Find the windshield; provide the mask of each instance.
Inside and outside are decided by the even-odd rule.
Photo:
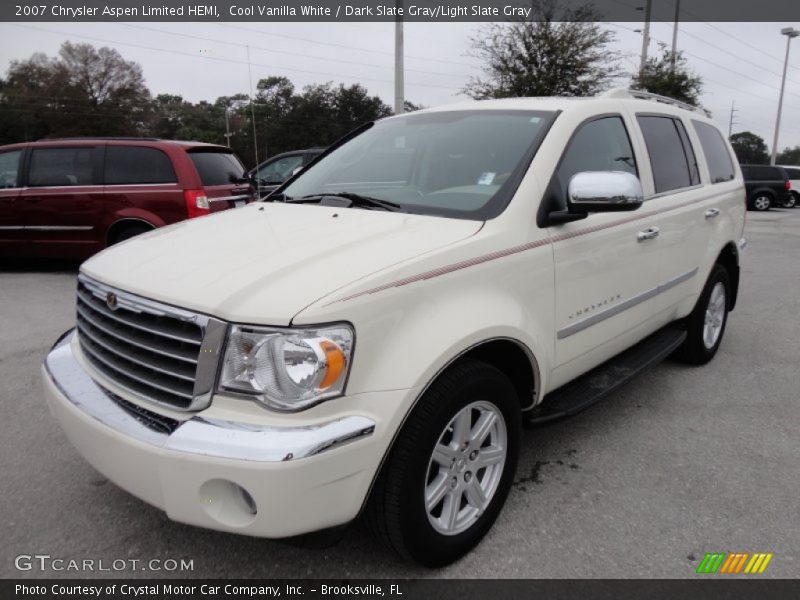
[[[282,191],[284,200],[295,200],[309,196],[350,193],[395,203],[408,212],[476,219],[490,218],[502,212],[516,189],[532,157],[554,116],[551,112],[508,110],[473,110],[413,114],[381,121],[327,155]]]

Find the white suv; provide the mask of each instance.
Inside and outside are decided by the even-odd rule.
[[[694,365],[708,362],[717,351],[737,295],[745,206],[743,181],[733,153],[713,121],[702,112],[647,94],[618,90],[591,99],[541,98],[471,102],[384,119],[355,132],[281,187],[265,202],[156,230],[104,251],[80,267],[76,328],[58,341],[44,363],[44,379],[50,407],[76,448],[107,478],[181,522],[248,535],[281,538],[322,531],[336,533],[364,511],[377,534],[404,556],[433,567],[455,560],[480,541],[500,513],[514,476],[524,420],[543,421],[580,411],[646,366],[673,352]]]

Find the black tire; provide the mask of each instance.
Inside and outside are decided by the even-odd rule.
[[[429,567],[443,566],[458,559],[479,543],[495,521],[506,499],[515,474],[521,433],[521,410],[516,391],[507,377],[495,367],[477,360],[468,359],[456,363],[438,378],[424,394],[412,411],[399,434],[375,484],[366,511],[367,521],[374,534],[403,557]],[[497,415],[502,415],[506,436],[506,453],[504,466],[495,469],[500,481],[483,512],[466,521],[466,530],[448,535],[436,530],[430,521],[424,495],[430,482],[433,452],[451,421],[465,408],[478,401],[497,410]],[[468,482],[469,462],[465,471],[457,472],[455,462],[452,469],[442,475],[448,482],[455,480]],[[476,469],[474,478],[485,477],[489,471]],[[468,497],[459,491],[458,505]],[[437,465],[437,477],[446,469]]]
[[[688,364],[701,365],[708,363],[715,355],[720,345],[724,335],[731,300],[729,275],[726,269],[717,263],[713,268],[710,275],[694,309],[686,320],[687,332],[687,337],[683,344],[676,350],[675,357]],[[724,302],[719,333],[714,343],[709,346],[708,340],[704,338],[707,312],[714,291],[718,284],[721,284],[724,294]]]
[[[796,191],[790,192],[791,199],[784,204],[784,208],[797,208],[800,203],[800,196]]]
[[[144,225],[130,225],[119,230],[109,237],[109,245],[113,245],[129,239],[152,230],[154,228]]]
[[[760,192],[755,194],[754,194],[750,201],[749,205],[751,209],[759,212],[768,211],[772,206],[774,201],[772,197],[766,193]]]

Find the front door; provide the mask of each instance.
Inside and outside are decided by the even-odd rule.
[[[654,315],[653,289],[657,286],[660,254],[657,233],[658,222],[645,206],[633,212],[593,213],[583,220],[550,227],[550,235],[553,241],[555,272],[555,350],[557,370],[554,379],[570,379],[619,351],[618,345],[624,344],[625,334],[634,335],[634,330],[647,325]],[[587,171],[625,171],[638,176],[637,162],[628,132],[631,126],[622,115],[609,115],[583,122],[570,141],[558,167],[553,185],[565,200],[569,180],[576,173]],[[654,230],[657,235],[647,235]]]

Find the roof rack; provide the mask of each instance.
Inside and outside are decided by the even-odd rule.
[[[611,89],[601,94],[602,97],[611,98],[630,98],[650,100],[676,106],[683,109],[704,114],[709,118],[713,116],[709,110],[686,103],[669,97],[640,90],[620,87]]]

